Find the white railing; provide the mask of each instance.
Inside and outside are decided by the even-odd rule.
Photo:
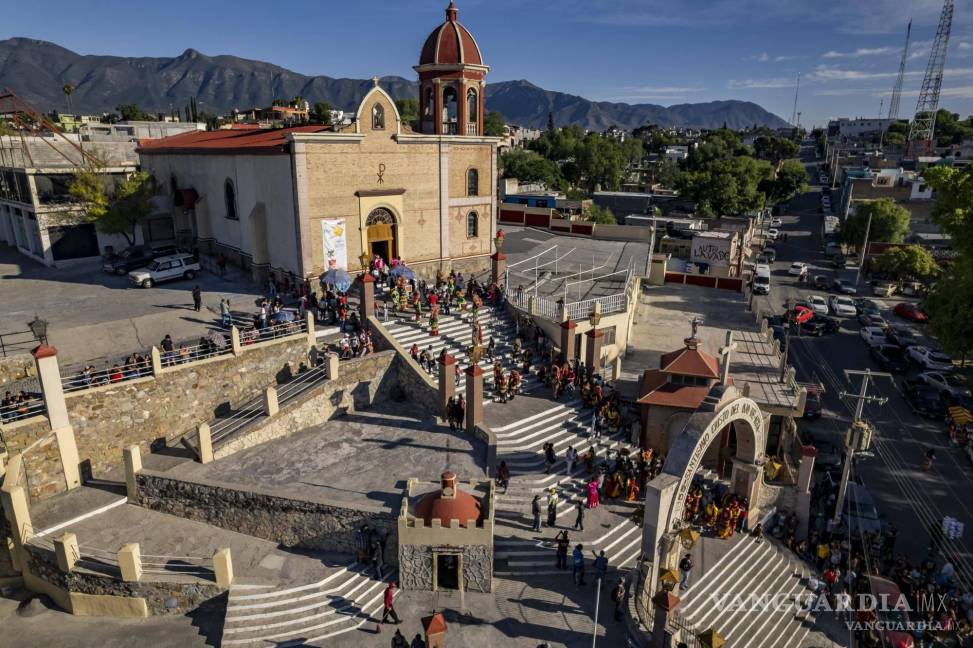
[[[477,135],[477,123],[468,123],[466,127],[466,135],[473,136]]]
[[[571,320],[576,321],[589,318],[594,308],[595,303],[600,303],[602,315],[620,312],[625,312],[627,305],[627,292],[623,292],[573,303],[567,305],[568,316]]]

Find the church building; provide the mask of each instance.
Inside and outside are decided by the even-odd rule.
[[[431,277],[439,270],[476,271],[488,268],[496,222],[497,138],[484,136],[484,82],[489,69],[472,34],[458,21],[458,10],[451,1],[444,22],[433,30],[422,46],[418,66],[420,117],[412,124],[403,122],[394,102],[376,78],[359,105],[354,123],[337,129],[314,124],[280,129],[234,129],[192,133],[143,142],[139,149],[142,167],[157,179],[162,193],[155,202],[158,213],[171,215],[179,244],[196,245],[202,252],[221,253],[259,279],[284,273],[307,278],[334,266],[356,272],[362,252],[386,258],[399,257],[421,276]]]

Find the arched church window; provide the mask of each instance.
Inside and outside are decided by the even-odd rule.
[[[478,196],[478,169],[472,168],[467,171],[467,196]]]
[[[373,104],[372,113],[372,130],[385,130],[385,114],[384,107],[379,103]]]
[[[467,238],[474,238],[478,236],[478,215],[476,211],[471,211],[467,216]]]
[[[478,119],[478,111],[479,107],[478,102],[478,93],[474,88],[470,88],[467,93],[467,121],[474,124]]]
[[[395,225],[395,219],[392,213],[388,209],[382,208],[375,208],[368,216],[366,220],[366,227],[379,224]]]
[[[226,219],[238,220],[236,200],[235,197],[235,190],[231,180],[227,179],[225,182],[224,192],[226,215]]]

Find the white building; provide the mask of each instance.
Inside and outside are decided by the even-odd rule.
[[[875,137],[888,130],[889,126],[897,120],[882,118],[839,118],[828,123],[828,137],[838,137],[844,139],[865,139]]]

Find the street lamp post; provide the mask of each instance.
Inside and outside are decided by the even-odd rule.
[[[41,319],[36,313],[34,318],[30,323],[29,321],[28,326],[35,338],[35,339],[43,344],[47,344],[47,335],[48,321]]]
[[[790,331],[793,323],[793,313],[795,305],[793,299],[789,298],[786,303],[784,334],[784,345],[781,363],[780,381],[784,382],[788,363]]]

